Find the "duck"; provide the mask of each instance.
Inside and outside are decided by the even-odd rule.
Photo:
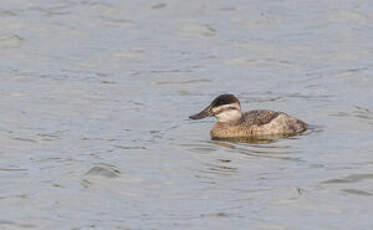
[[[196,120],[214,116],[217,120],[210,132],[211,139],[242,138],[257,138],[273,136],[291,136],[299,134],[307,130],[308,126],[306,123],[299,119],[291,116],[283,112],[279,112],[271,110],[254,110],[246,112],[241,112],[241,104],[237,97],[232,94],[225,94],[218,96],[204,109],[200,112],[188,117],[191,119]]]

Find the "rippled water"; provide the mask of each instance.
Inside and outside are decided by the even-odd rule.
[[[0,146],[0,229],[274,229],[371,229],[373,206],[373,68],[373,5],[368,1],[337,0],[327,1],[256,0],[250,1],[89,1],[3,0],[0,6],[0,77]],[[272,142],[238,143],[209,140],[209,130],[215,120],[190,121],[188,116],[199,111],[217,95],[230,92],[238,96],[244,109],[272,109],[286,112],[308,122],[312,128],[302,135]]]

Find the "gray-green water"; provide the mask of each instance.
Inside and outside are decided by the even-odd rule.
[[[3,0],[0,4],[0,147],[0,229],[264,229],[268,230],[291,229],[372,229],[373,195],[373,3],[361,0],[301,1],[284,0],[218,1],[141,1]],[[214,120],[190,121],[187,117],[203,108],[217,95],[229,92],[239,96],[243,109],[272,109],[287,112],[311,124],[314,128],[302,135],[269,143],[235,143],[211,141],[208,134]]]

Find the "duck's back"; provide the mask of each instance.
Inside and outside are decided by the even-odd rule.
[[[216,123],[211,133],[211,137],[218,137],[222,138],[227,137],[251,137],[268,135],[272,135],[283,134],[288,135],[300,133],[307,129],[307,125],[302,121],[296,118],[290,116],[282,112],[278,112],[270,110],[252,110],[242,114],[242,118],[240,123],[232,125],[233,124]]]
[[[247,126],[256,125],[258,126],[266,124],[270,122],[281,114],[282,113],[270,110],[253,110],[251,111],[250,111],[243,113],[242,122]]]
[[[278,112],[270,110],[253,110],[243,114],[243,121],[241,126],[250,127],[252,135],[261,135],[284,134],[293,134],[300,133],[306,130],[307,126],[304,122],[296,118],[292,117],[287,114],[282,112]]]

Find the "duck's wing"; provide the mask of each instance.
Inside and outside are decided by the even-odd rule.
[[[243,114],[243,122],[248,125],[258,125],[258,126],[266,124],[270,122],[282,113],[270,110],[251,110],[253,111],[249,111]]]

